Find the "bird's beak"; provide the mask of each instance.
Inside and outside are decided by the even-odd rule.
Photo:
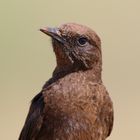
[[[41,28],[40,31],[46,34],[54,39],[55,39],[60,42],[63,43],[65,42],[62,36],[61,35],[61,34],[58,28],[54,28],[46,27],[45,28]]]

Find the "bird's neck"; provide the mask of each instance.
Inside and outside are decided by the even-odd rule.
[[[85,77],[88,76],[86,77],[93,80],[91,81],[96,81],[96,82],[100,81],[98,82],[102,81],[101,78],[102,69],[102,65],[100,63],[98,64],[97,64],[90,69],[83,69],[85,70],[78,68],[76,67],[78,66],[70,65],[64,65],[62,66],[60,65],[56,67],[53,73],[53,78],[57,78],[58,79],[63,77],[69,74],[73,73],[77,73],[85,75]]]
[[[50,81],[47,81],[43,87],[43,89],[44,89],[50,85],[51,84],[57,81],[57,80],[62,78],[69,74],[73,74],[73,76],[75,75],[84,76],[87,80],[98,83],[102,83],[101,74],[102,68],[101,70],[101,65],[98,65],[97,67],[97,65],[91,69],[83,70],[78,69],[74,68],[71,66],[65,66],[61,67],[59,65],[59,67],[57,66],[54,71],[52,76],[53,77],[48,80]]]

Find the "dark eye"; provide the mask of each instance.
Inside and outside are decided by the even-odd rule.
[[[86,37],[82,37],[78,39],[78,43],[80,46],[84,46],[88,41],[88,39]]]

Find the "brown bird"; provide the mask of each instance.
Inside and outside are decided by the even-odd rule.
[[[64,24],[57,28],[47,28],[41,29],[39,30],[48,35],[52,38],[52,44],[56,57],[57,65],[54,71],[51,79],[47,81],[43,87],[41,92],[33,98],[28,115],[21,133],[19,139],[20,140],[105,140],[110,134],[112,129],[113,123],[113,107],[112,102],[107,91],[102,82],[101,75],[102,67],[102,63],[101,44],[100,39],[96,33],[88,27],[81,25],[73,23],[67,23],[69,24]]]

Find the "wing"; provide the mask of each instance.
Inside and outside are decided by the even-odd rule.
[[[108,135],[106,136],[110,136],[110,135],[112,131],[114,119],[114,114],[113,109],[114,108],[110,107],[110,111],[109,111],[107,119],[107,123],[109,124]]]
[[[113,104],[110,97],[109,96],[108,92],[106,90],[106,95],[104,99],[105,99],[105,101],[103,105],[103,109],[102,113],[104,113],[101,115],[105,116],[102,118],[104,118],[104,122],[106,126],[107,130],[106,128],[106,133],[108,137],[111,133],[113,126],[114,117]]]
[[[29,111],[28,115],[26,119],[25,124],[23,128],[19,137],[19,140],[35,140],[37,136],[38,135],[42,125],[43,121],[43,113],[44,103],[42,93],[38,93],[40,94],[36,95],[32,101]]]

